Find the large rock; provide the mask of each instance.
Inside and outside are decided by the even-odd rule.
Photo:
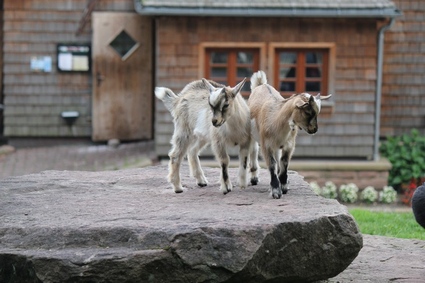
[[[320,280],[335,276],[344,270],[355,258],[362,247],[362,237],[356,224],[345,208],[336,201],[317,197],[298,174],[290,172],[290,188],[288,194],[276,201],[269,196],[268,171],[262,170],[260,184],[241,191],[236,183],[237,169],[230,169],[230,177],[235,186],[234,191],[226,195],[219,192],[219,168],[204,168],[211,185],[204,188],[197,187],[194,180],[188,177],[188,166],[182,167],[182,183],[188,190],[176,195],[166,181],[167,166],[146,167],[148,168],[105,172],[46,171],[41,173],[0,180],[0,282],[256,282],[300,282]]]

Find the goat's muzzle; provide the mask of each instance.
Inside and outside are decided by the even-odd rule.
[[[224,120],[221,120],[220,123],[217,119],[213,118],[212,121],[213,126],[216,127],[220,127],[224,122]]]
[[[315,134],[317,132],[318,128],[319,127],[311,127],[310,129],[310,127],[306,129],[306,132],[309,134]]]

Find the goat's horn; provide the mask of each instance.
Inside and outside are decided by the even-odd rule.
[[[321,97],[320,98],[321,100],[325,100],[330,98],[332,95],[333,94],[329,94],[329,95]]]

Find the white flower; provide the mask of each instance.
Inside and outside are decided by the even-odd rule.
[[[392,186],[384,186],[383,190],[380,192],[379,193],[379,201],[383,203],[393,203],[396,201],[397,197],[397,193],[393,188]]]
[[[371,186],[367,186],[361,193],[361,199],[367,202],[371,203],[375,202],[378,198],[378,192]]]
[[[313,191],[314,192],[318,195],[321,195],[321,188],[318,184],[318,183],[314,181],[310,183],[310,186]]]
[[[346,185],[345,184],[341,185],[339,191],[340,197],[342,202],[351,203],[353,203],[357,201],[358,197],[358,188],[355,184],[351,183],[350,183]]]
[[[331,181],[327,181],[324,187],[322,187],[322,196],[326,198],[335,199],[336,199],[338,195],[337,193],[337,189],[336,185],[332,182]]]

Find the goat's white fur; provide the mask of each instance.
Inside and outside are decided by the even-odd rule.
[[[172,90],[162,87],[155,88],[155,94],[158,99],[162,100],[173,117],[174,131],[171,142],[172,148],[169,153],[170,158],[168,179],[176,193],[182,192],[183,188],[180,179],[180,164],[187,152],[188,161],[191,173],[199,186],[207,186],[207,180],[201,167],[198,155],[207,144],[211,143],[213,151],[221,166],[221,183],[220,190],[225,194],[232,190],[232,184],[228,177],[229,157],[225,148],[229,145],[240,145],[239,160],[239,184],[241,188],[247,187],[247,166],[250,165],[251,177],[251,183],[255,185],[258,181],[258,146],[251,137],[251,127],[249,109],[240,92],[246,80],[233,87],[228,87],[204,79],[188,83],[177,96]]]
[[[319,93],[316,97],[306,93],[294,95],[287,99],[284,99],[277,90],[267,83],[266,74],[262,71],[257,71],[251,78],[251,93],[248,103],[250,109],[253,127],[256,133],[253,135],[260,144],[263,157],[271,175],[271,186],[273,198],[279,198],[288,191],[288,182],[287,169],[294,150],[298,129],[302,129],[311,134],[315,134],[318,128],[317,123],[317,117],[321,108],[321,100],[328,99],[331,95],[321,97]]]

